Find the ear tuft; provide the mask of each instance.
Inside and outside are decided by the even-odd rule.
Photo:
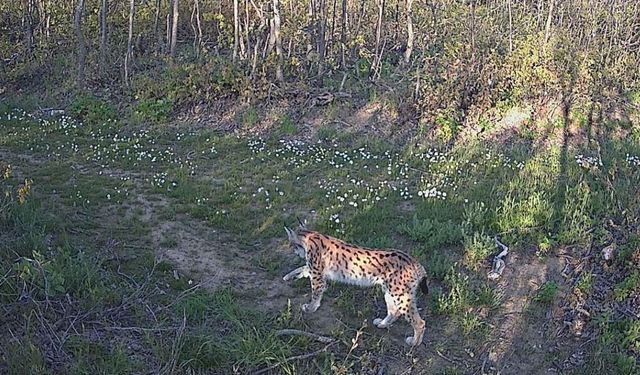
[[[299,228],[302,229],[306,229],[307,222],[306,218],[303,222],[299,217],[296,217],[298,221],[299,224]]]
[[[285,226],[284,228],[287,234],[288,238],[290,242],[298,242],[297,234],[292,230]]]

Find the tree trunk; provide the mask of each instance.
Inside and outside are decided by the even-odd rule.
[[[46,0],[48,1],[45,3],[43,2],[43,14],[45,25],[44,24],[45,30],[45,37],[48,45],[50,37],[51,11],[51,4],[50,0]]]
[[[374,78],[378,73],[378,65],[381,63],[383,51],[384,48],[381,45],[381,38],[383,22],[385,4],[385,0],[377,0],[378,8],[378,14],[376,26],[376,32],[375,51],[374,60],[371,64],[369,75],[370,78]]]
[[[282,68],[282,62],[283,58],[282,55],[282,51],[280,31],[281,24],[280,17],[279,0],[273,0],[273,10],[274,14],[273,25],[273,30],[275,41],[277,59],[276,72],[276,77],[279,82],[284,82],[284,78]]]
[[[238,1],[240,0],[233,0],[234,23],[234,38],[233,57],[233,61],[235,62],[237,58],[238,54],[239,40],[240,37],[239,32],[239,6]]]
[[[509,53],[513,52],[513,27],[512,6],[512,0],[508,0],[508,4],[507,2],[508,7],[509,27]]]
[[[347,0],[342,0],[342,6],[341,29],[341,67],[344,71],[346,68],[346,59],[345,55],[346,43],[346,29],[347,7]]]
[[[108,4],[108,0],[102,0],[102,8],[100,14],[100,29],[101,33],[100,42],[100,65],[102,71],[106,70],[107,41],[107,20]]]
[[[315,4],[314,0],[310,0],[309,3],[308,11],[307,15],[308,19],[307,31],[306,32],[308,37],[307,40],[307,47],[306,45],[307,53],[307,57],[308,59],[310,54],[313,49],[313,43],[315,39],[316,32],[315,15]]]
[[[404,60],[405,64],[408,64],[413,50],[414,42],[414,37],[412,21],[412,4],[413,0],[407,0],[406,4],[407,22],[407,44],[404,56]]]
[[[475,44],[475,0],[471,0],[470,5],[470,29],[471,51],[471,60],[473,66],[475,63],[475,55],[476,51]]]
[[[126,52],[124,66],[124,72],[125,84],[129,86],[131,63],[133,55],[132,46],[133,32],[133,28],[135,9],[135,0],[130,0],[129,18],[128,27],[127,52]]]
[[[319,62],[318,71],[319,81],[321,85],[322,83],[324,71],[324,66],[326,51],[326,46],[325,42],[326,36],[326,22],[327,18],[326,9],[326,0],[320,0],[319,4],[320,8],[320,19],[318,23],[318,30],[319,28],[317,44],[318,43]]]
[[[86,49],[84,37],[82,30],[82,20],[84,9],[84,0],[78,0],[77,6],[75,11],[74,24],[76,35],[78,42],[78,86],[81,90],[84,89],[85,83],[85,65]]]
[[[22,3],[24,9],[22,21],[24,29],[25,40],[27,48],[27,52],[28,56],[32,56],[33,52],[34,37],[33,28],[33,5],[32,0],[23,0]]]
[[[245,0],[245,15],[244,40],[245,40],[244,44],[246,45],[245,50],[246,50],[245,54],[245,58],[247,58],[248,59],[251,52],[250,30],[249,6],[249,0]]]
[[[167,53],[168,54],[171,48],[172,22],[171,14],[172,10],[172,0],[168,0],[168,9],[166,19],[166,32],[165,49],[165,53]]]
[[[191,22],[192,28],[194,32],[194,40],[193,44],[194,52],[197,58],[200,54],[200,50],[202,39],[202,30],[201,26],[199,4],[199,0],[194,0],[192,13],[191,16]]]
[[[331,28],[327,42],[326,54],[330,54],[333,47],[334,41],[335,29],[336,23],[337,1],[338,0],[333,0],[332,11],[332,15]]]
[[[176,53],[177,42],[178,30],[179,5],[179,0],[173,0],[173,14],[172,21],[173,19],[171,34],[171,43],[170,54],[172,61],[175,61]]]
[[[163,49],[162,37],[159,31],[160,10],[161,6],[161,0],[156,0],[156,8],[154,20],[154,34],[156,38],[156,53],[161,53]]]
[[[548,42],[550,36],[552,23],[555,0],[549,0],[550,5],[549,6],[548,16],[547,19],[545,29],[544,37],[544,41],[545,47]]]

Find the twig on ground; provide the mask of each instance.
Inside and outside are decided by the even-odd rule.
[[[103,329],[117,331],[123,331],[146,332],[157,332],[176,331],[180,330],[182,327],[155,328],[134,327],[130,326],[126,327],[121,327],[113,326],[111,327],[103,327]]]
[[[171,355],[169,361],[163,367],[160,372],[162,374],[171,374],[175,373],[176,367],[178,365],[178,361],[179,353],[182,348],[183,342],[183,336],[186,326],[186,313],[183,309],[183,317],[182,321],[181,326],[177,328],[176,336],[173,342],[171,351]]]
[[[333,338],[316,334],[315,333],[307,332],[295,329],[284,329],[276,331],[276,336],[281,336],[300,335],[308,337],[320,342],[325,343],[329,343],[335,341]]]
[[[457,362],[449,358],[444,355],[437,349],[435,350],[437,355],[453,364],[458,364]]]
[[[339,341],[332,341],[319,350],[305,354],[291,357],[287,358],[283,361],[270,366],[252,373],[252,375],[259,375],[265,373],[278,367],[286,363],[297,360],[301,360],[311,358],[326,351],[330,347]]]
[[[498,279],[502,274],[505,267],[505,263],[503,259],[508,253],[509,248],[501,242],[499,240],[497,236],[494,238],[497,246],[503,250],[499,254],[494,257],[493,264],[491,271],[487,275],[489,279],[494,280]]]

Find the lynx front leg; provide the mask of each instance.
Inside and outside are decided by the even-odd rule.
[[[295,279],[299,279],[305,277],[310,277],[309,270],[307,266],[306,265],[301,267],[300,267],[292,271],[283,277],[283,281],[288,281],[295,278]]]
[[[320,305],[323,294],[327,287],[324,278],[320,275],[313,274],[309,277],[311,278],[312,298],[310,303],[302,305],[302,310],[307,313],[311,313],[316,311]]]

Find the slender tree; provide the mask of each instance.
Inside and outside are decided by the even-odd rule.
[[[512,0],[507,0],[508,11],[509,25],[509,52],[513,52],[513,25],[512,4]]]
[[[475,64],[476,50],[475,46],[476,32],[476,14],[475,16],[476,8],[476,0],[470,0],[470,29],[469,27],[470,35],[471,57],[471,61],[472,65]]]
[[[406,6],[407,28],[407,44],[404,56],[404,60],[405,64],[408,64],[413,50],[414,44],[414,36],[412,18],[412,6],[413,0],[406,0]]]
[[[319,0],[320,13],[319,15],[320,19],[317,24],[318,28],[317,49],[319,57],[318,67],[318,71],[319,83],[322,84],[323,77],[324,73],[324,68],[326,56],[326,41],[327,7],[326,0]]]
[[[173,0],[168,0],[168,9],[166,17],[166,30],[165,49],[165,53],[169,54],[171,49],[172,24],[172,18]]]
[[[276,77],[278,81],[282,82],[284,81],[284,77],[282,69],[282,59],[283,61],[282,51],[280,31],[281,24],[280,15],[280,7],[279,0],[273,0],[273,11],[274,15],[273,20],[273,30],[275,42],[277,59],[276,72]]]
[[[106,69],[107,42],[107,16],[109,4],[108,6],[108,0],[102,0],[102,5],[100,13],[100,64],[103,71]]]
[[[346,58],[345,54],[346,44],[346,38],[347,30],[346,32],[347,24],[347,0],[342,0],[342,5],[341,28],[341,39],[340,46],[341,60],[340,58],[341,63],[341,67],[343,70],[346,69]]]
[[[84,89],[85,83],[85,66],[86,48],[84,36],[82,29],[82,25],[84,9],[84,0],[78,0],[75,12],[74,21],[74,26],[78,43],[78,81],[77,81],[79,89]]]
[[[127,49],[125,57],[124,72],[124,80],[126,85],[129,85],[130,81],[130,76],[131,64],[133,56],[132,44],[133,34],[133,30],[135,10],[135,0],[130,0],[129,15],[128,30]]]
[[[22,0],[23,10],[23,14],[22,21],[24,29],[25,39],[26,44],[27,48],[27,53],[30,57],[33,53],[34,38],[33,21],[33,0]]]
[[[175,61],[176,53],[177,42],[178,30],[179,5],[179,0],[173,0],[173,7],[172,24],[171,35],[170,54],[172,61]]]
[[[234,38],[233,55],[233,59],[234,63],[237,60],[238,54],[240,34],[239,26],[239,7],[238,0],[233,0],[234,28]]]
[[[156,38],[156,53],[161,53],[163,49],[162,36],[160,32],[159,31],[160,11],[161,5],[161,0],[156,0],[155,12],[154,21],[154,34]]]
[[[192,12],[191,17],[191,24],[194,34],[194,38],[193,47],[197,58],[200,54],[200,50],[202,42],[202,29],[201,25],[200,16],[199,0],[194,0]]]
[[[555,0],[549,0],[549,9],[545,28],[544,37],[544,41],[545,47],[549,40],[551,31],[553,15],[554,10]]]
[[[386,0],[377,0],[378,10],[378,15],[376,25],[375,53],[373,62],[371,65],[369,76],[370,78],[374,78],[378,73],[378,66],[381,62],[384,50],[384,46],[381,45],[381,41],[383,22]]]

